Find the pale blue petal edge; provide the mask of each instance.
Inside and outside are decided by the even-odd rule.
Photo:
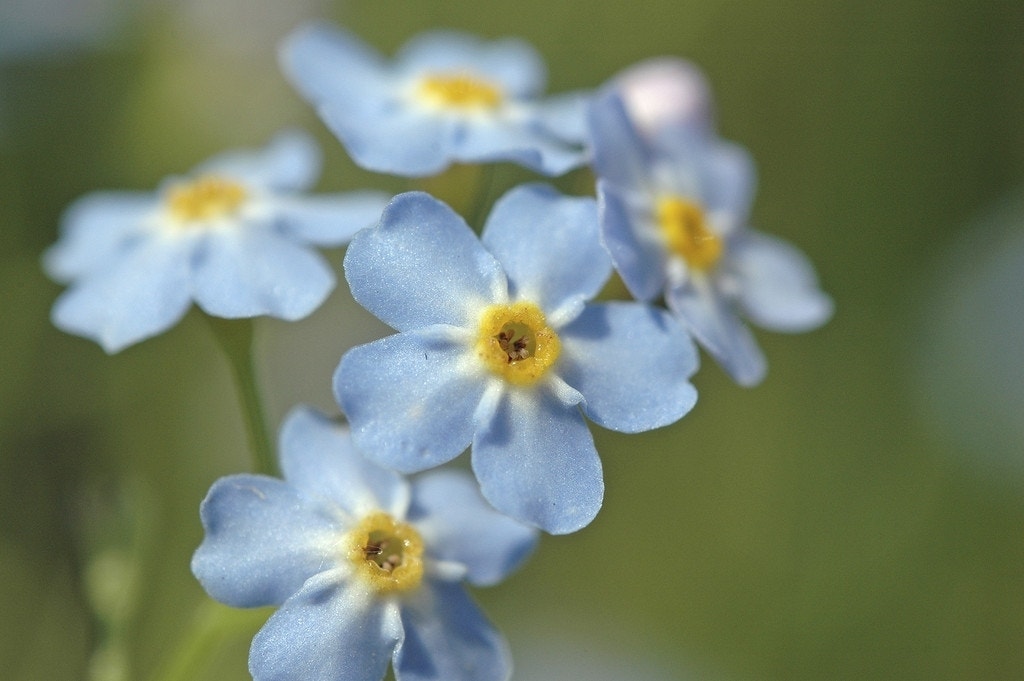
[[[333,100],[323,103],[317,110],[326,126],[338,137],[355,163],[361,167],[372,171],[410,177],[433,176],[448,167],[452,161],[451,141],[466,124],[463,120],[445,116],[429,115],[418,109],[407,107],[404,103],[388,100],[376,101],[369,105],[355,106],[347,102]]]
[[[380,56],[352,33],[326,22],[313,22],[297,28],[283,40],[279,49],[279,62],[287,78],[305,99],[317,107],[326,102],[351,100],[355,106],[369,94],[375,98],[381,91],[382,82],[387,81],[385,64]]]
[[[425,193],[412,192],[396,196],[388,205],[378,226],[359,232],[352,240],[344,261],[345,274],[353,296],[358,302],[386,323],[400,331],[435,324],[448,324],[475,329],[481,309],[486,305],[503,300],[506,289],[505,278],[500,266],[462,219],[446,205]]]
[[[517,100],[536,97],[543,91],[546,78],[546,69],[543,61],[534,48],[524,41],[514,38],[505,38],[493,41],[485,41],[466,33],[444,30],[437,30],[419,34],[408,41],[395,56],[395,71],[404,76],[413,76],[433,71],[468,73],[474,74],[499,85],[506,97]]]
[[[153,192],[104,191],[88,194],[74,201],[62,215],[59,240],[44,253],[43,264],[46,273],[57,282],[66,283],[106,267],[120,255],[131,248],[137,240],[145,238],[145,220],[157,210],[159,200]]]
[[[587,306],[579,317],[561,331],[562,351],[558,366],[558,374],[585,397],[584,412],[599,425],[619,431],[634,433],[669,425],[684,416],[696,404],[697,392],[689,380],[699,367],[697,351],[684,327],[669,313],[643,304],[614,302]]]
[[[493,627],[460,584],[429,581],[403,606],[401,614],[405,637],[394,653],[394,665],[397,681],[506,681],[511,673],[511,657],[505,640]]]
[[[480,483],[483,496],[499,511],[552,534],[564,534],[577,531],[591,522],[602,506],[604,487],[601,464],[591,435],[577,405],[568,406],[554,396],[545,385],[531,389],[507,389],[490,422],[482,424],[474,440],[472,452],[472,467]]]
[[[757,183],[755,164],[749,152],[739,145],[720,141],[716,138],[709,146],[706,152],[704,171],[705,175],[704,184],[701,198],[709,209],[723,212],[728,215],[732,225],[736,227],[744,227],[747,222]]]
[[[98,342],[107,353],[115,353],[133,344],[167,330],[182,318],[191,304],[188,265],[189,242],[154,236],[137,243],[106,269],[96,272],[73,285],[56,300],[50,317],[56,327],[66,332],[86,337]]]
[[[200,515],[205,532],[204,540],[193,555],[191,566],[193,573],[210,596],[223,603],[237,607],[251,607],[280,604],[301,588],[306,580],[324,569],[324,553],[330,553],[341,529],[329,515],[323,514],[317,505],[300,497],[295,489],[281,480],[255,475],[235,475],[217,480],[200,506]]]
[[[319,246],[334,247],[348,243],[357,231],[376,224],[392,195],[368,190],[340,194],[309,196],[285,196],[272,198],[271,210],[279,217],[282,232],[300,242]]]
[[[267,315],[291,321],[303,318],[315,310],[326,298],[335,285],[335,277],[325,260],[317,252],[293,242],[263,225],[250,224],[238,228],[206,232],[197,243],[191,261],[193,294],[197,304],[210,315],[226,318],[244,318]]]
[[[766,360],[752,333],[736,314],[731,303],[722,296],[708,279],[691,280],[670,286],[666,293],[666,302],[671,310],[678,314],[693,336],[738,384],[749,387],[762,382],[767,370]]]
[[[482,243],[502,264],[508,279],[511,298],[533,301],[548,313],[560,308],[573,298],[590,299],[598,293],[611,274],[611,260],[599,241],[596,203],[591,197],[564,196],[547,184],[527,184],[512,189],[496,202],[483,230]]]
[[[459,563],[467,568],[467,580],[476,585],[492,585],[502,580],[522,563],[535,548],[537,540],[536,530],[502,515],[487,504],[481,495],[477,484],[470,475],[461,471],[447,470],[435,470],[424,474],[413,481],[413,497],[407,520],[415,526],[422,536],[432,559]]]
[[[829,319],[833,312],[833,300],[819,289],[817,277],[809,260],[797,248],[778,238],[748,230],[732,246],[730,252],[730,265],[739,282],[738,300],[746,317],[759,326],[775,331],[790,332],[803,332],[819,327]]]
[[[532,120],[510,122],[493,118],[477,120],[469,118],[448,117],[453,127],[447,144],[448,154],[452,159],[466,163],[513,162],[547,176],[558,176],[587,162],[587,154],[584,149],[572,146],[557,138],[544,128],[540,121]]]
[[[232,178],[252,187],[281,191],[301,191],[309,189],[317,180],[321,166],[321,152],[312,137],[300,129],[289,129],[277,133],[262,149],[228,151],[213,157],[196,167],[191,174],[197,176],[212,174]]]
[[[647,185],[654,158],[631,123],[622,100],[614,89],[604,88],[590,101],[587,117],[592,154],[592,163],[598,179],[607,181],[622,189],[644,189]]]
[[[638,223],[645,219],[641,210],[631,205],[634,201],[645,200],[641,197],[631,198],[627,190],[621,190],[605,180],[599,180],[597,185],[598,211],[602,243],[609,253],[615,266],[626,286],[636,299],[647,302],[652,301],[662,295],[667,283],[666,270],[667,256],[663,245],[650,236],[643,237]]]
[[[335,396],[351,425],[353,441],[365,455],[378,463],[406,472],[420,471],[439,465],[457,456],[469,445],[475,428],[472,417],[483,395],[486,384],[478,369],[472,349],[446,338],[444,327],[428,327],[421,330],[399,333],[350,350],[343,356],[334,377]]]
[[[589,132],[587,122],[587,110],[593,95],[588,91],[574,91],[550,96],[536,102],[533,107],[532,116],[537,123],[560,140],[574,144],[586,144],[589,140]]]
[[[359,518],[381,509],[395,517],[404,517],[408,508],[410,496],[409,484],[394,471],[382,468],[365,459],[355,447],[348,427],[335,422],[316,409],[303,405],[291,410],[282,425],[280,435],[281,468],[285,479],[304,497],[315,501],[322,508],[335,510],[351,519]]]
[[[255,681],[309,681],[313,679],[328,679],[332,681],[380,681],[385,674],[389,658],[404,636],[397,605],[391,600],[382,600],[359,584],[341,582],[336,572],[328,571],[312,577],[274,613],[253,640],[249,658],[249,669]]]

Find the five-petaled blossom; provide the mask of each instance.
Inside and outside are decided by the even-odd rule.
[[[292,411],[282,428],[280,450],[284,480],[246,473],[217,480],[200,508],[205,537],[191,561],[194,574],[212,598],[235,607],[280,606],[254,638],[248,664],[255,681],[325,679],[336,681],[377,681],[384,677],[390,657],[398,681],[501,681],[509,677],[511,665],[506,643],[475,605],[461,583],[488,585],[498,582],[521,563],[535,546],[536,531],[499,514],[484,503],[471,477],[459,471],[434,471],[411,481],[372,464],[354,450],[347,428],[306,407]]]
[[[349,419],[357,447],[378,462],[410,473],[448,462],[472,444],[472,465],[486,499],[502,512],[555,534],[572,532],[590,523],[604,499],[601,464],[583,414],[602,426],[625,432],[645,431],[677,421],[695,404],[696,392],[688,380],[697,367],[697,354],[681,325],[668,313],[634,301],[587,304],[611,275],[611,263],[598,238],[596,203],[591,197],[564,197],[545,185],[524,185],[510,191],[495,204],[480,240],[451,208],[423,192],[398,195],[386,208],[378,226],[356,234],[345,257],[345,273],[355,299],[400,333],[351,349],[342,359],[334,379],[335,395]]]
[[[426,32],[408,42],[390,65],[352,34],[320,22],[301,28],[286,39],[280,52],[283,70],[300,93],[313,104],[329,129],[341,140],[356,163],[371,170],[407,176],[424,176],[438,173],[452,163],[511,161],[547,175],[559,175],[585,162],[582,146],[585,136],[585,95],[572,93],[545,100],[539,100],[546,76],[543,62],[530,45],[512,38],[486,43],[466,34],[444,31]]]
[[[291,130],[277,135],[264,150],[226,152],[197,167],[189,176],[168,178],[157,192],[101,192],[82,197],[65,213],[60,240],[45,253],[44,266],[52,278],[72,286],[56,300],[52,313],[53,324],[68,332],[94,339],[110,354],[170,328],[186,313],[193,300],[210,316],[240,318],[268,315],[289,320],[305,317],[320,305],[336,282],[328,263],[309,245],[336,246],[346,243],[356,231],[375,222],[389,197],[377,191],[303,197],[298,193],[312,186],[319,172],[319,150],[306,134]]]
[[[796,248],[781,240],[750,229],[746,224],[755,181],[752,161],[742,148],[719,140],[704,117],[681,111],[678,122],[662,116],[655,126],[638,131],[614,83],[593,99],[589,114],[603,240],[622,279],[636,299],[650,301],[664,295],[667,306],[680,317],[697,340],[739,384],[751,386],[764,379],[766,361],[752,333],[739,318],[740,314],[761,327],[776,331],[799,332],[820,326],[832,315],[832,300],[820,290],[811,264]]]

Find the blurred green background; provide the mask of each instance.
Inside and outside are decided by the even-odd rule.
[[[607,504],[593,525],[574,536],[546,538],[532,561],[510,581],[476,595],[512,643],[521,678],[992,680],[1024,678],[1024,26],[1024,5],[1016,0],[718,1],[562,2],[251,1],[3,0],[0,14],[0,666],[6,679],[76,679],[122,667],[130,678],[150,678],[206,598],[187,570],[201,535],[196,508],[214,478],[249,468],[245,436],[226,365],[195,312],[171,331],[115,356],[49,325],[49,308],[60,289],[41,274],[38,255],[55,239],[61,211],[73,198],[95,189],[145,189],[227,147],[262,145],[279,126],[300,125],[317,134],[326,152],[322,191],[374,186],[400,192],[409,183],[358,171],[278,73],[273,52],[278,39],[307,17],[340,20],[388,54],[421,29],[452,26],[490,37],[518,34],[548,59],[551,91],[593,87],[637,60],[667,54],[688,57],[706,70],[714,91],[721,134],[749,147],[760,167],[754,224],[798,244],[813,260],[838,312],[823,330],[797,337],[759,333],[771,366],[763,386],[741,390],[708,360],[695,380],[702,396],[694,412],[673,427],[638,437],[596,432],[606,471]],[[388,332],[350,300],[342,284],[322,310],[299,324],[259,322],[263,382],[274,423],[301,401],[334,411],[329,377],[344,350]],[[199,679],[243,679],[251,625],[219,646]],[[532,177],[522,170],[501,168],[505,184]],[[580,173],[561,184],[584,192]]]

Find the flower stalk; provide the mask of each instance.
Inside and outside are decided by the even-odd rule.
[[[253,319],[224,319],[206,315],[214,336],[228,361],[235,381],[248,435],[250,449],[254,459],[256,472],[271,476],[277,474],[277,467],[265,420],[265,413],[255,371]]]

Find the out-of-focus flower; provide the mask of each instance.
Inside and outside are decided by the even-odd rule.
[[[628,289],[640,300],[651,301],[664,294],[667,305],[683,320],[691,333],[740,385],[760,383],[766,371],[766,361],[752,333],[740,319],[740,314],[761,327],[776,331],[797,332],[813,329],[828,320],[833,310],[832,300],[820,290],[811,264],[796,248],[781,240],[750,229],[746,224],[755,182],[753,165],[745,149],[719,140],[706,126],[687,123],[660,126],[653,137],[640,136],[613,84],[593,101],[589,114],[600,209],[601,236]]]
[[[581,164],[585,158],[581,145],[585,134],[585,97],[577,93],[540,101],[545,78],[544,64],[530,45],[512,38],[486,43],[462,33],[437,31],[423,34],[408,42],[390,65],[352,34],[324,24],[311,24],[293,33],[281,48],[282,69],[301,94],[314,105],[326,125],[341,140],[356,163],[371,170],[407,176],[424,176],[438,173],[454,162],[469,163],[511,161],[548,175],[559,175]]]
[[[434,471],[410,482],[367,461],[354,450],[347,429],[306,407],[291,412],[282,429],[280,448],[284,480],[257,475],[234,475],[216,481],[200,509],[206,536],[192,559],[192,571],[215,600],[237,607],[281,606],[253,639],[248,667],[256,681],[319,679],[373,681],[383,678],[390,658],[398,681],[501,681],[510,675],[510,659],[505,641],[474,604],[460,582],[489,586],[501,580],[523,561],[535,545],[537,532],[497,513],[482,500],[470,476],[454,471]]]
[[[656,138],[661,129],[672,126],[693,126],[711,132],[713,128],[712,102],[708,83],[702,72],[690,62],[675,57],[658,57],[641,62],[619,73],[613,80],[621,96],[630,118],[639,133],[646,138]]]
[[[942,251],[937,261],[930,265],[923,280],[910,290],[927,293],[919,309],[911,365],[913,369],[912,397],[931,432],[969,470],[1018,496],[1024,483],[1024,335],[1024,317],[1020,312],[1024,297],[1024,187],[1020,187],[983,211]]]
[[[642,431],[673,423],[694,405],[697,393],[688,380],[697,367],[697,356],[682,327],[670,314],[639,303],[587,304],[611,274],[611,263],[598,241],[595,200],[562,196],[546,185],[525,185],[512,190],[496,203],[480,240],[453,210],[425,193],[401,194],[388,205],[378,226],[356,235],[346,256],[345,272],[355,299],[400,333],[348,351],[335,374],[335,393],[352,426],[354,441],[372,459],[407,472],[433,467],[452,459],[472,443],[472,464],[485,496],[497,509],[552,533],[569,533],[589,524],[600,508],[603,496],[602,467],[582,413],[602,426],[625,432]]]
[[[44,254],[44,267],[51,277],[71,287],[57,299],[52,312],[53,323],[64,331],[97,340],[111,354],[172,327],[187,311],[193,300],[208,314],[229,319],[267,315],[295,321],[316,309],[332,289],[336,280],[327,263],[309,245],[336,246],[346,243],[353,233],[377,220],[388,196],[374,191],[309,197],[297,193],[312,186],[319,172],[319,152],[310,138],[294,130],[276,136],[264,150],[226,152],[197,167],[189,176],[169,178],[157,192],[104,192],[87,195],[73,204],[65,214],[60,240]]]

